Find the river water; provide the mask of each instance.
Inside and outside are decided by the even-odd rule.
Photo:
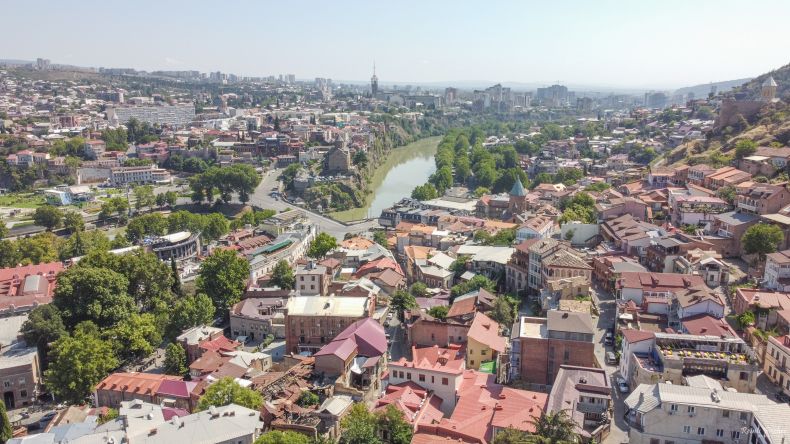
[[[405,197],[409,197],[416,186],[424,184],[436,170],[434,156],[441,138],[437,136],[419,140],[405,146],[393,149],[384,163],[374,172],[369,188],[374,191],[368,195],[365,207],[338,212],[330,213],[330,217],[343,221],[347,221],[378,217],[382,210],[391,206]]]

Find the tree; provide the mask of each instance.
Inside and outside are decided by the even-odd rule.
[[[320,400],[318,395],[310,391],[303,391],[297,401],[297,404],[302,407],[308,407],[313,406],[319,404]]]
[[[316,259],[322,258],[330,251],[337,248],[337,241],[334,236],[324,232],[317,235],[310,245],[307,252],[307,256]]]
[[[568,415],[567,410],[562,410],[551,413],[545,412],[541,417],[535,417],[531,422],[535,427],[534,434],[543,438],[547,444],[552,444],[568,442],[574,442],[577,440],[576,429],[577,425],[573,419]]]
[[[292,431],[282,431],[274,430],[262,434],[253,444],[312,444],[312,441],[305,435]]]
[[[737,317],[737,321],[742,330],[749,326],[754,324],[755,320],[755,314],[750,311],[746,311]]]
[[[45,370],[48,366],[48,356],[50,349],[50,345],[62,337],[68,334],[59,311],[54,304],[46,304],[37,306],[29,313],[28,318],[22,325],[20,332],[26,343],[30,346],[34,345],[37,347],[42,367]]]
[[[0,218],[0,240],[1,240],[8,236],[9,232],[9,230],[6,224],[5,225],[5,221]]]
[[[254,410],[258,410],[263,403],[263,399],[260,393],[252,389],[243,387],[234,381],[233,377],[226,377],[215,382],[207,387],[204,394],[199,400],[197,407],[198,411],[206,410],[211,406],[219,407],[231,404],[236,404]]]
[[[524,444],[530,441],[530,435],[526,432],[510,427],[508,427],[500,431],[496,434],[494,438],[491,442],[491,444]]]
[[[447,189],[453,186],[454,181],[451,166],[444,166],[438,170],[429,178],[429,182],[433,184],[439,194],[443,194]]]
[[[180,343],[175,342],[169,344],[166,349],[164,364],[164,371],[166,374],[178,376],[184,376],[188,372],[186,352]]]
[[[181,280],[177,265],[175,259],[175,257],[171,257],[171,262],[170,264],[173,282],[171,288],[171,292],[176,296],[183,296],[183,292],[181,284]]]
[[[73,232],[79,231],[83,231],[85,225],[83,217],[75,211],[67,211],[63,216],[63,225],[67,228]]]
[[[411,197],[421,201],[434,199],[438,197],[438,193],[436,189],[432,183],[426,183],[426,184],[415,187],[411,194]]]
[[[59,252],[59,256],[61,260],[66,260],[71,258],[83,256],[93,251],[108,251],[111,247],[111,242],[103,231],[94,230],[92,231],[75,231],[61,246]]]
[[[106,268],[97,268],[86,266],[75,266],[61,273],[58,277],[53,299],[53,303],[60,309],[64,323],[68,327],[72,327],[84,321],[92,321],[102,328],[112,327],[122,320],[128,318],[135,310],[134,300],[127,294],[128,280],[122,275]]]
[[[764,261],[766,255],[776,251],[778,246],[784,242],[784,234],[778,226],[764,223],[758,223],[748,228],[745,233],[742,239],[744,250],[747,254],[757,254],[760,262]]]
[[[389,444],[408,444],[412,441],[413,430],[411,425],[404,418],[404,413],[393,405],[388,405],[383,411],[376,414],[378,421],[378,426],[379,430],[383,431],[388,438],[387,440]]]
[[[174,305],[170,318],[170,323],[168,326],[168,338],[174,338],[180,334],[185,330],[196,326],[212,324],[216,311],[212,301],[206,294],[199,293],[195,295],[179,298]]]
[[[161,236],[167,233],[168,229],[168,219],[159,213],[151,213],[132,218],[129,222],[126,228],[126,236],[129,241],[133,243],[139,242],[148,236]]]
[[[199,275],[196,282],[198,291],[206,294],[212,301],[217,312],[225,316],[232,305],[239,301],[244,291],[250,270],[249,262],[243,258],[238,256],[236,252],[231,250],[219,250],[212,253],[201,265]]]
[[[44,205],[37,208],[33,215],[33,220],[35,224],[44,227],[49,231],[60,226],[63,220],[63,212],[57,208],[51,205]]]
[[[716,195],[723,200],[732,205],[734,203],[736,196],[736,191],[734,187],[729,185],[720,188],[717,190]]]
[[[476,275],[468,281],[456,285],[451,288],[451,296],[453,299],[458,296],[483,288],[489,291],[494,291],[495,287],[495,283],[486,277],[481,275]]]
[[[503,295],[496,298],[494,301],[492,309],[489,315],[491,319],[503,326],[510,327],[516,319],[517,313],[517,301],[513,300],[507,296]]]
[[[378,230],[373,232],[373,238],[376,243],[384,247],[388,247],[388,243],[386,231]]]
[[[756,142],[748,139],[741,139],[736,143],[735,148],[735,159],[742,159],[752,155],[756,152],[757,146]]]
[[[121,358],[130,360],[147,356],[151,354],[156,346],[160,344],[162,340],[161,334],[157,327],[154,315],[150,313],[145,313],[141,314],[135,313],[122,320],[113,328],[105,332],[105,336],[114,343]]]
[[[230,228],[229,222],[225,216],[220,213],[212,213],[202,217],[202,222],[203,228],[201,231],[201,237],[206,241],[211,241],[216,240],[228,233]]]
[[[427,288],[426,284],[422,282],[414,282],[410,287],[410,292],[413,296],[418,297],[425,297],[428,295]]]
[[[431,316],[437,319],[442,320],[446,319],[447,315],[449,311],[449,307],[442,305],[438,305],[430,308],[427,313]]]
[[[134,187],[133,192],[135,199],[135,209],[140,210],[140,209],[153,206],[155,202],[155,198],[153,190],[153,186],[149,185],[143,185]]]
[[[62,399],[75,404],[84,402],[85,398],[92,392],[97,383],[103,379],[109,372],[118,366],[118,361],[114,353],[112,345],[107,341],[101,339],[97,326],[91,322],[86,322],[77,326],[72,336],[63,336],[54,343],[50,355],[50,364],[45,374],[45,383],[50,392]]]
[[[355,403],[351,408],[349,414],[344,417],[341,422],[341,435],[340,444],[383,444],[378,435],[378,422],[376,416],[370,412],[364,403]]]
[[[390,301],[390,307],[394,309],[398,315],[398,319],[402,322],[404,319],[404,311],[410,309],[417,308],[417,304],[414,296],[407,292],[403,290],[397,290],[393,295]]]
[[[289,290],[294,288],[295,282],[295,276],[292,268],[286,260],[280,260],[275,266],[272,271],[271,282],[281,288]]]
[[[7,414],[6,407],[4,402],[0,402],[0,443],[6,443],[13,437],[13,433],[9,419]]]

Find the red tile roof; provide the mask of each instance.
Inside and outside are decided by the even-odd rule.
[[[120,372],[109,375],[96,385],[96,390],[100,390],[115,391],[143,395],[153,396],[157,393],[162,383],[166,381],[181,381],[182,378],[174,376],[160,374],[142,373],[133,372],[129,373]]]
[[[499,353],[504,353],[506,346],[506,341],[505,337],[499,335],[500,325],[481,312],[477,312],[470,328],[468,332],[467,337],[487,346]]]
[[[737,337],[737,335],[730,325],[725,320],[716,318],[706,314],[701,314],[681,320],[681,322],[686,331],[690,334],[695,335],[705,335],[722,336]]]
[[[0,269],[0,310],[6,310],[12,307],[16,309],[51,303],[56,285],[56,277],[64,268],[62,262],[53,262],[36,265],[31,265]]]
[[[653,332],[630,329],[622,329],[621,332],[626,341],[630,343],[641,342],[641,341],[653,339],[655,336]]]

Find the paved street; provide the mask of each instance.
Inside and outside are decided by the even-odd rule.
[[[397,361],[402,357],[409,359],[411,359],[411,349],[406,340],[406,333],[401,324],[395,316],[389,321],[389,326],[385,328],[390,337],[389,352],[391,361]]]
[[[250,203],[261,208],[268,209],[274,209],[278,211],[291,208],[296,209],[302,209],[297,206],[272,197],[270,195],[274,188],[281,186],[278,177],[282,170],[274,169],[264,173],[260,184],[251,196]],[[308,218],[319,227],[319,231],[323,231],[332,235],[338,239],[342,240],[347,233],[361,233],[378,226],[378,222],[374,220],[348,226],[326,217],[310,211],[305,211]]]
[[[614,406],[611,431],[604,441],[605,444],[619,444],[628,441],[627,427],[624,419],[625,409],[624,400],[629,394],[621,394],[617,388],[616,379],[619,374],[617,367],[606,363],[605,356],[606,351],[614,351],[613,347],[604,345],[605,332],[614,325],[616,310],[616,303],[613,295],[595,286],[592,290],[593,296],[599,309],[599,316],[597,320],[597,328],[595,336],[595,354],[598,361],[605,370],[609,378],[612,389],[613,402]]]

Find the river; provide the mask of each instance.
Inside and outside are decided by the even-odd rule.
[[[424,184],[436,170],[434,158],[441,137],[437,136],[419,140],[402,147],[391,150],[385,162],[377,168],[368,187],[373,191],[368,194],[364,207],[328,214],[333,218],[342,221],[358,220],[373,217],[378,217],[382,210],[391,206],[405,197],[409,197],[416,186]]]

